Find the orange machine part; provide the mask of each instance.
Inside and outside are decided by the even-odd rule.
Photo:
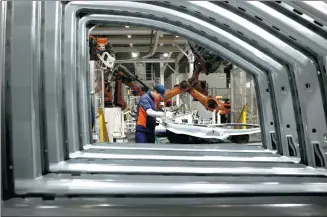
[[[122,108],[122,110],[126,108],[126,103],[123,98],[121,92],[122,94],[122,80],[117,80],[115,86],[115,93],[119,93],[117,94],[115,94],[114,104]]]
[[[200,92],[201,93],[207,96],[208,96],[208,90],[206,81],[198,81],[193,88]]]
[[[194,98],[198,100],[207,110],[212,111],[216,110],[218,112],[220,109],[220,114],[223,115],[230,113],[230,108],[229,110],[228,105],[221,102],[214,98],[215,97],[206,96],[195,89],[194,88],[189,91],[189,92],[192,96]]]
[[[165,94],[166,96],[164,99],[162,96],[160,100],[161,102],[166,101],[179,94],[186,92],[192,88],[189,82],[187,81],[185,81],[184,86],[185,84],[185,88],[182,88],[181,85],[177,85],[177,86],[169,90],[167,90]],[[206,96],[208,95],[207,85],[205,81],[199,81],[195,83],[194,89],[195,89],[201,93]]]
[[[109,91],[104,90],[104,101],[106,102],[114,100],[113,99],[112,92],[107,92]]]

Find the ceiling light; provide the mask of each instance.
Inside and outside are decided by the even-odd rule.
[[[168,53],[164,53],[163,56],[163,57],[167,58],[168,57]]]
[[[131,35],[127,35],[128,39],[129,38],[133,37]]]
[[[133,45],[134,44],[130,43],[130,47],[133,47]]]
[[[133,58],[135,58],[139,56],[139,53],[135,52],[132,52],[131,54]]]
[[[127,28],[129,28],[129,26],[124,26]]]
[[[174,37],[179,38],[179,36],[177,35]]]

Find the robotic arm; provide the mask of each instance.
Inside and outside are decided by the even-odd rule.
[[[230,104],[219,100],[213,97],[208,96],[208,87],[206,81],[198,81],[199,74],[202,73],[209,74],[209,71],[215,71],[215,69],[210,61],[206,61],[202,55],[192,46],[189,44],[192,51],[195,56],[194,69],[192,77],[188,79],[183,81],[179,84],[174,87],[173,89],[166,91],[166,97],[161,99],[161,101],[166,101],[171,98],[181,93],[187,92],[192,95],[193,98],[197,100],[208,110],[212,111],[216,110],[218,112],[220,109],[222,115],[230,113]],[[218,62],[215,58],[213,62]],[[212,57],[207,59],[212,60]]]
[[[113,77],[115,81],[115,85],[114,104],[117,106],[122,107],[122,109],[126,109],[126,103],[123,98],[122,85],[123,84],[124,84],[132,89],[133,95],[138,96],[140,96],[144,94],[149,88],[149,87],[140,80],[137,77],[137,76],[132,73],[125,67],[121,65],[120,64],[117,68],[118,72],[113,75]],[[142,85],[141,86],[141,87],[135,83],[137,82]]]

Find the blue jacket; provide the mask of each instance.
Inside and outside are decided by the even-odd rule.
[[[148,116],[145,112],[149,109],[155,110],[155,105],[153,97],[152,98],[151,93],[149,89],[147,92],[140,97],[137,109],[137,116],[136,129],[137,131],[154,132],[155,130],[156,122],[156,118]]]

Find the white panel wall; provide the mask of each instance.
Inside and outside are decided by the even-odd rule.
[[[142,80],[146,80],[146,64],[144,63],[139,63],[135,65],[135,70],[136,70],[135,74]]]
[[[203,73],[202,72],[199,76],[199,80],[204,80],[208,83],[208,87],[211,88],[225,88],[226,86],[226,74],[224,73],[214,73],[207,75]]]

